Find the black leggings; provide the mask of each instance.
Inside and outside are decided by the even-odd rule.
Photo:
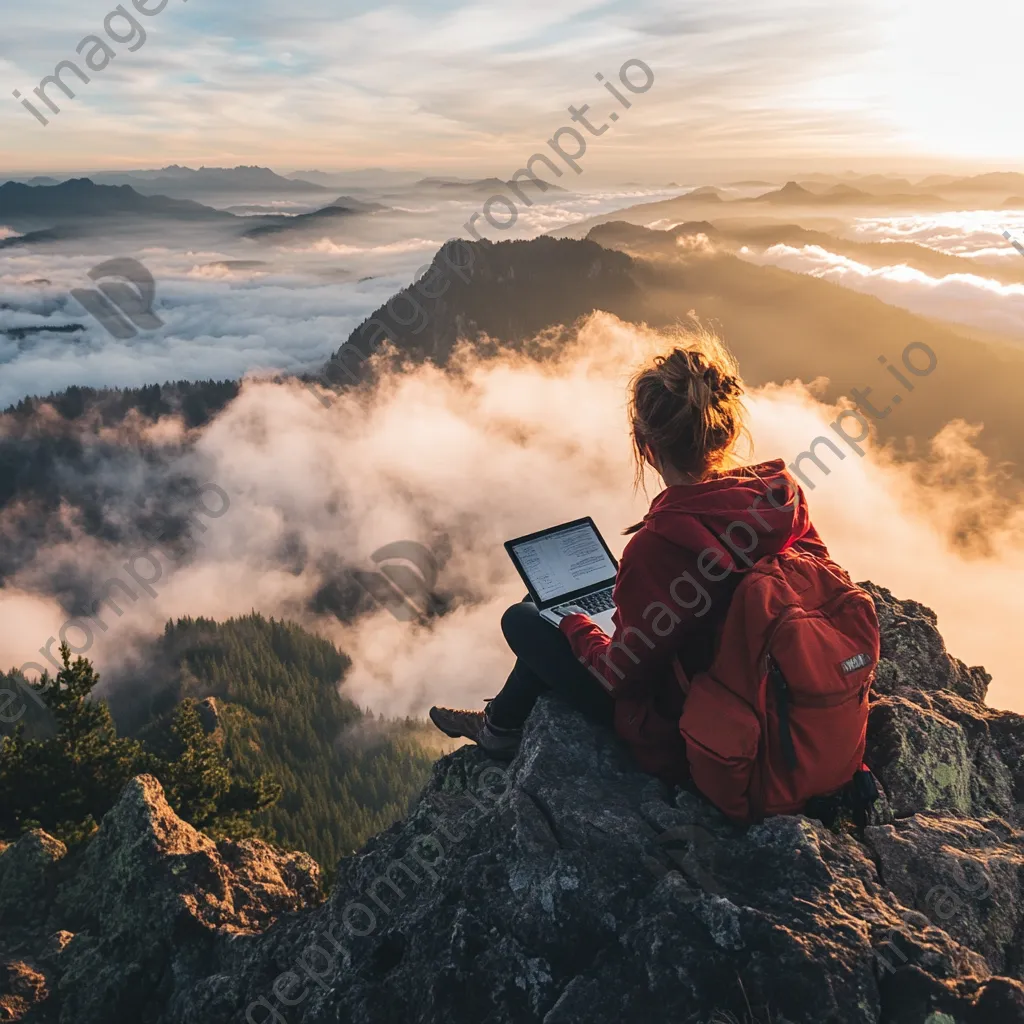
[[[523,725],[540,695],[553,692],[594,721],[608,725],[612,724],[614,701],[598,680],[573,654],[567,639],[558,628],[540,617],[537,607],[530,600],[509,607],[502,617],[501,626],[505,639],[518,659],[502,690],[488,705],[488,715],[493,725],[502,728],[517,728]]]

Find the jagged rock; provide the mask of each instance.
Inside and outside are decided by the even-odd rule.
[[[68,853],[64,844],[40,830],[32,830],[0,850],[0,1021],[22,1021],[33,1010],[45,1004],[51,993],[51,980],[43,965],[47,961],[45,944],[42,940],[57,884],[57,866]]]
[[[0,1021],[20,1021],[26,1018],[29,1011],[43,1004],[49,995],[47,980],[43,973],[29,964],[19,960],[7,960],[0,963]]]
[[[74,936],[69,930],[59,930],[49,936],[43,945],[38,958],[45,963],[55,962]]]
[[[993,972],[1024,978],[1024,953],[1020,941],[1024,920],[1024,835],[998,819],[978,821],[918,814],[884,827],[866,829],[866,841],[875,854],[884,885],[906,905],[925,914],[960,943],[982,954]]]
[[[881,661],[873,689],[880,698],[872,706],[866,758],[881,781],[894,814],[899,818],[926,811],[945,810],[976,817],[998,815],[1022,825],[1021,809],[1024,804],[1024,717],[983,706],[991,678],[982,667],[970,668],[947,653],[934,612],[915,601],[897,601],[887,589],[864,582],[875,602],[881,629]]]
[[[507,1024],[597,1024],[640,1021],[762,1024],[1024,1024],[1024,836],[1020,827],[1024,718],[984,707],[985,673],[949,658],[928,610],[872,587],[883,628],[885,667],[871,716],[870,751],[892,810],[862,836],[798,816],[780,816],[749,828],[732,825],[694,791],[670,789],[638,771],[619,741],[551,698],[538,703],[515,761],[501,766],[469,746],[441,759],[413,812],[342,863],[327,902],[317,903],[314,866],[299,855],[279,855],[260,843],[215,843],[172,815],[154,779],[134,779],[87,847],[50,906],[42,883],[46,951],[17,958],[29,970],[42,963],[43,996],[25,1011],[29,1020],[82,1024],[238,1024],[433,1022]]]
[[[917,972],[927,979],[921,999],[943,998],[967,1022],[981,1024],[975,1008],[993,973],[986,960],[884,886],[868,847],[805,818],[778,817],[747,830],[730,825],[692,792],[671,793],[635,769],[613,738],[554,701],[542,701],[529,722],[521,756],[505,772],[467,748],[441,762],[416,812],[346,863],[329,903],[305,918],[281,922],[259,943],[236,950],[219,976],[218,998],[191,1003],[192,1014],[213,1024],[247,1013],[251,1021],[538,1021],[548,1024],[650,1020],[710,1021],[717,1011],[745,1019],[748,1001],[760,1020],[874,1022],[891,1019],[884,978]],[[965,994],[947,982],[972,978],[975,987]]]
[[[872,705],[866,758],[885,788],[894,816],[906,816],[916,811],[944,809],[966,814],[970,812],[970,763],[962,730],[954,723],[901,697],[887,697]]]
[[[306,854],[276,854],[262,841],[223,842],[219,845],[177,817],[166,802],[159,781],[145,774],[128,783],[118,803],[104,818],[96,837],[90,842],[74,879],[63,886],[58,899],[68,921],[80,920],[141,932],[155,925],[167,932],[182,926],[183,917],[202,929],[249,932],[261,929],[280,914],[302,906],[317,895],[319,868]],[[131,915],[145,920],[140,924],[127,918],[125,901],[129,898]]]
[[[1004,760],[1000,750],[1014,746],[1011,737],[1024,735],[1024,718],[1008,712],[993,711],[953,693],[916,691],[907,696],[889,696],[872,703],[866,757],[882,784],[894,814],[900,818],[920,811],[947,810],[976,817],[999,815],[1019,824],[1021,819],[1022,764],[1019,756],[1012,757],[1014,772]]]
[[[918,691],[949,690],[977,703],[983,703],[992,677],[981,667],[968,668],[964,663],[948,654],[937,626],[937,616],[933,611],[916,601],[895,599],[889,590],[869,582],[859,584],[871,594],[877,608],[882,637],[881,657],[874,688],[878,694],[892,695],[904,690]]]
[[[208,696],[197,702],[197,712],[204,732],[219,743],[223,742],[224,734],[218,701],[214,696]]]
[[[40,928],[53,897],[54,876],[53,867],[67,852],[64,843],[37,829],[28,832],[0,853],[0,927],[9,926],[24,927],[30,924]]]
[[[216,843],[176,817],[167,803],[160,785],[152,776],[140,776],[131,781],[87,847],[75,876],[61,887],[57,900],[58,917],[76,932],[60,954],[62,1020],[144,1020],[153,1017],[173,991],[175,954],[199,965],[209,953],[217,935],[256,933],[281,915],[318,901],[319,869],[307,854],[278,854],[259,840]]]

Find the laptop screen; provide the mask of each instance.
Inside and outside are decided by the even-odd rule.
[[[513,544],[511,548],[531,586],[543,602],[604,582],[611,583],[616,574],[616,567],[592,525],[585,523],[572,526]]]

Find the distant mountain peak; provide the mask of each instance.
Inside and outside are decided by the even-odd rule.
[[[724,198],[720,190],[713,186],[702,186],[679,198],[686,199],[699,199],[712,202],[722,202]]]
[[[846,184],[840,183],[827,190],[826,195],[834,197],[865,198],[870,194]]]
[[[0,187],[0,216],[11,223],[44,221],[51,225],[65,221],[130,214],[145,217],[194,220],[201,219],[216,220],[233,219],[231,215],[189,200],[175,199],[160,195],[144,195],[128,184],[99,184],[87,177],[69,179],[55,185],[29,185],[9,181]]]
[[[809,203],[820,201],[822,197],[804,187],[795,181],[789,181],[780,189],[757,197],[754,201],[759,202],[778,203],[782,204],[789,203]]]
[[[541,191],[552,191],[563,192],[568,191],[561,186],[542,180],[544,185],[539,185],[527,178],[516,181],[506,181],[496,177],[490,177],[482,179],[469,179],[438,177],[425,177],[416,183],[416,187],[427,187],[439,189],[459,190],[482,193],[491,192],[496,192],[513,187],[519,188],[525,185],[530,185]]]

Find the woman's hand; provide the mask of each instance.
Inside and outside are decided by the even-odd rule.
[[[579,614],[587,616],[590,615],[586,610],[576,605],[566,605],[553,610],[562,618],[572,614]]]

